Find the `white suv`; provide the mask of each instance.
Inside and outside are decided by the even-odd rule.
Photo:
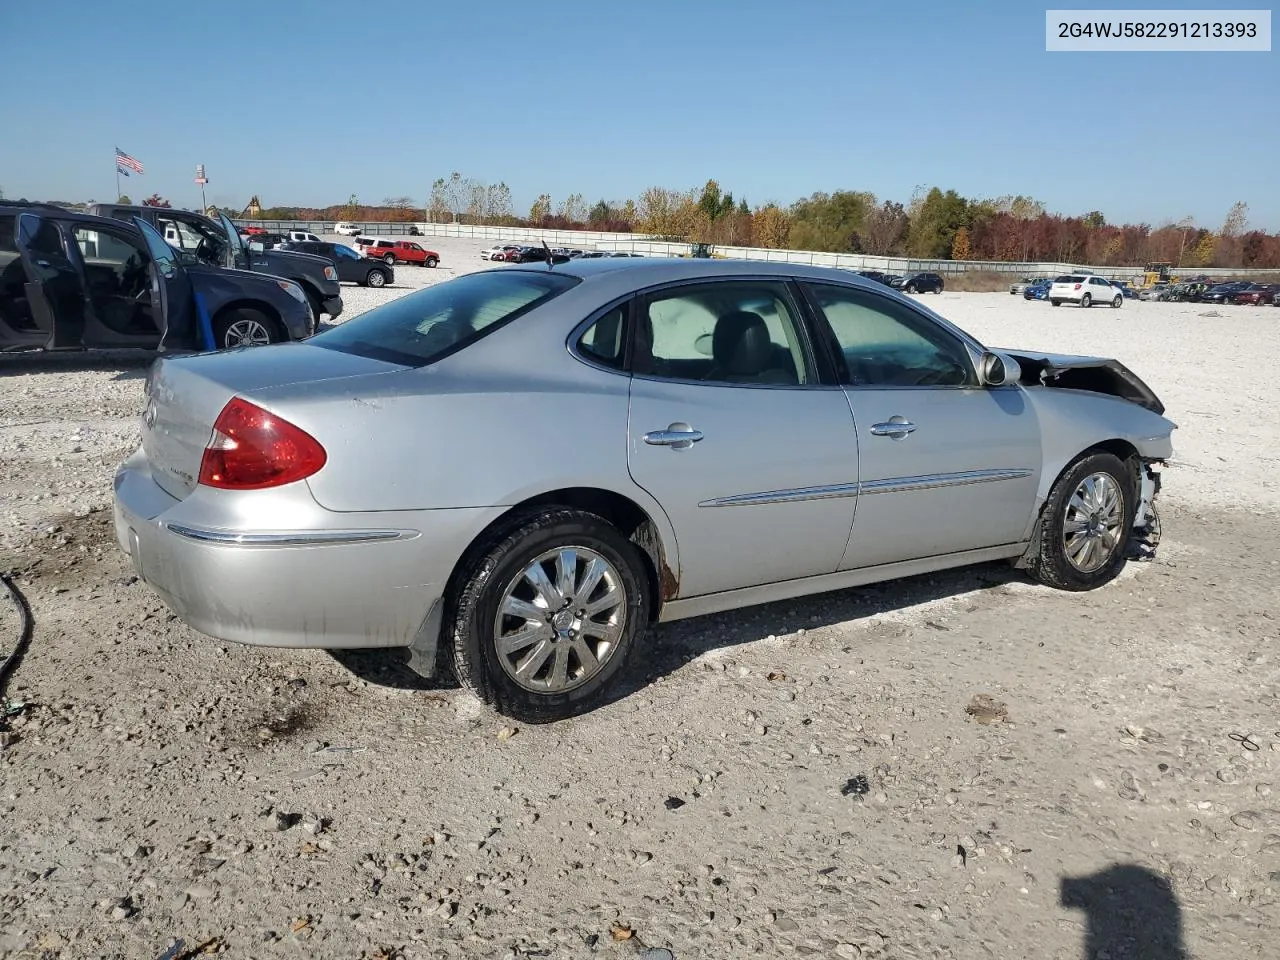
[[[1100,276],[1085,274],[1073,274],[1057,277],[1050,288],[1048,298],[1054,308],[1065,302],[1075,303],[1082,307],[1089,307],[1096,303],[1109,303],[1114,309],[1123,306],[1123,293]]]

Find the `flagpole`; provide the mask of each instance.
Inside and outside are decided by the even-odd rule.
[[[120,187],[120,168],[118,160],[115,161],[115,174],[117,185],[117,197],[115,202],[119,203],[119,198],[122,194]]]

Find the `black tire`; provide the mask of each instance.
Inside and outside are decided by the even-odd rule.
[[[904,292],[913,294],[917,292],[917,288],[913,285],[909,285],[904,288]]]
[[[438,265],[438,260],[433,257],[428,257],[425,261],[425,266],[429,268],[434,268]]]
[[[1052,299],[1050,302],[1053,307],[1059,307],[1062,301],[1057,299]]]
[[[394,265],[396,261],[395,255],[388,253],[382,258],[385,263],[390,266]]]
[[[939,284],[934,292],[940,296],[943,291],[943,285]]]
[[[1092,299],[1091,294],[1085,293],[1080,300],[1080,306],[1083,308],[1089,308],[1092,304]]]
[[[322,301],[318,293],[312,290],[304,288],[313,313],[318,325],[323,311]]]
[[[1035,552],[1028,565],[1029,574],[1042,584],[1062,590],[1073,591],[1092,590],[1113,580],[1125,566],[1128,541],[1132,531],[1137,498],[1131,473],[1120,459],[1112,454],[1095,450],[1085,452],[1060,475],[1051,491],[1041,515]],[[1071,498],[1084,480],[1094,474],[1107,474],[1113,479],[1122,497],[1120,531],[1108,557],[1097,569],[1086,571],[1079,569],[1067,556],[1064,522]]]
[[[1122,295],[1117,294],[1112,301],[1111,306],[1118,309],[1122,306],[1123,300]]]
[[[500,713],[526,723],[550,722],[578,715],[606,703],[617,678],[624,673],[647,625],[649,606],[649,581],[640,549],[600,516],[579,510],[553,507],[537,513],[518,515],[497,531],[487,545],[480,547],[462,570],[452,590],[447,614],[451,632],[453,665],[458,681]],[[539,556],[560,546],[576,546],[594,551],[615,567],[624,595],[625,620],[618,644],[595,675],[560,693],[538,693],[521,687],[500,665],[494,627],[499,604],[508,585]]]
[[[386,285],[387,281],[387,276],[385,271],[378,269],[372,269],[367,275],[365,281],[366,286],[378,288]]]
[[[279,324],[263,311],[247,307],[240,307],[219,314],[212,323],[216,349],[225,349],[242,345],[238,339],[231,340],[233,329],[237,329],[240,324],[258,324],[266,333],[269,343],[278,343],[285,339]]]

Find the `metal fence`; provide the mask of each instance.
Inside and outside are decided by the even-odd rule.
[[[932,271],[948,277],[974,271],[993,272],[1015,278],[1051,276],[1084,269],[1112,279],[1129,279],[1142,274],[1142,268],[1051,262],[959,261],[715,245],[715,254],[729,258],[822,266],[900,274]],[[676,256],[689,254],[689,243],[661,241],[647,234],[489,226],[451,223],[353,222],[362,234],[374,236],[406,236],[414,227],[424,236],[536,244],[544,241],[550,246],[631,252],[652,256]],[[239,226],[260,226],[273,231],[304,230],[318,234],[332,233],[336,221],[277,221],[234,220]],[[1275,269],[1180,267],[1175,273],[1209,277],[1243,277],[1276,273]]]

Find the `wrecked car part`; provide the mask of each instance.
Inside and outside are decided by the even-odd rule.
[[[1034,353],[1014,350],[1001,350],[1019,364],[1022,374],[1021,383],[1025,386],[1041,386],[1088,391],[1109,395],[1127,400],[1162,416],[1166,408],[1150,387],[1122,363],[1114,359],[1067,355]]]
[[[32,638],[34,631],[34,621],[30,607],[25,597],[9,577],[0,575],[0,581],[18,613],[19,619],[19,633],[13,649],[0,660],[0,703],[4,703],[4,692],[9,677],[19,665]],[[6,712],[0,712],[0,729],[5,725]]]
[[[1155,467],[1164,465],[1164,461],[1143,459],[1138,466],[1138,503],[1126,550],[1126,559],[1143,561],[1153,560],[1161,538],[1161,524],[1154,502],[1161,488],[1161,474]]]

